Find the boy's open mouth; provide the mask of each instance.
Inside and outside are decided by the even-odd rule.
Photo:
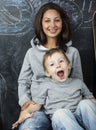
[[[61,78],[60,79],[64,78],[64,72],[65,71],[61,70],[57,72],[57,76]]]

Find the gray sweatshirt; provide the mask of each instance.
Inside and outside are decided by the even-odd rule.
[[[34,100],[35,102],[44,106],[46,114],[50,115],[54,115],[53,114],[57,109],[61,108],[65,108],[71,110],[72,112],[76,112],[75,111],[80,101],[84,98],[89,99],[94,98],[93,94],[91,93],[83,81],[79,79],[74,78],[70,78],[63,82],[61,82],[55,81],[49,78],[44,78],[46,79],[41,79],[41,81],[35,82],[33,81],[32,91],[31,92],[33,98],[33,102]]]
[[[26,102],[30,100],[32,100],[31,90],[32,86],[32,81],[39,81],[40,78],[44,78],[45,76],[45,75],[42,63],[43,56],[47,50],[46,48],[41,45],[36,45],[35,46],[34,41],[32,38],[31,43],[32,47],[28,49],[24,58],[23,64],[21,70],[18,80],[18,91],[19,101],[19,105],[21,106]],[[76,78],[83,79],[81,64],[80,56],[78,50],[75,48],[71,46],[72,41],[71,43],[71,41],[67,44],[68,48],[66,52],[66,54],[68,57],[72,66],[72,70],[71,77]]]

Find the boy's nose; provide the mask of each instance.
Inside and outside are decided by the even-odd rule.
[[[61,67],[60,64],[57,63],[57,68]]]

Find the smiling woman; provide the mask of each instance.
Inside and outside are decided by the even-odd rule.
[[[71,28],[70,21],[68,17],[66,12],[57,4],[55,3],[49,2],[40,7],[40,8],[36,14],[34,24],[35,32],[35,36],[31,41],[31,45],[33,46],[29,49],[28,50],[25,56],[24,60],[19,77],[18,82],[19,103],[20,106],[23,111],[21,111],[20,115],[23,115],[23,117],[29,115],[29,117],[31,118],[26,119],[24,123],[21,123],[20,117],[14,125],[13,123],[13,126],[16,125],[16,127],[20,124],[19,126],[20,130],[22,130],[25,128],[29,128],[29,125],[27,124],[30,124],[30,128],[34,129],[33,130],[37,128],[38,126],[38,129],[47,130],[47,129],[51,130],[51,126],[49,118],[47,116],[44,111],[41,110],[37,112],[38,111],[34,112],[34,116],[31,116],[31,112],[30,114],[27,113],[27,111],[32,104],[34,108],[35,107],[32,100],[33,98],[33,94],[30,93],[34,90],[34,84],[35,80],[38,84],[40,80],[45,79],[46,75],[45,76],[44,70],[42,64],[43,55],[49,50],[53,48],[60,48],[65,52],[69,59],[70,63],[72,66],[72,73],[70,73],[71,77],[76,77],[80,79],[83,79],[81,65],[80,57],[79,53],[77,49],[71,46],[72,41],[71,40]],[[40,118],[39,121],[38,123],[38,118]],[[64,74],[65,78],[66,77],[65,75],[65,71]],[[35,123],[34,125],[34,121],[35,119]]]
[[[43,68],[41,65],[42,61],[42,57],[48,49],[44,47],[48,45],[46,45],[46,38],[42,29],[42,18],[41,14],[46,12],[45,5],[50,1],[56,3],[62,7],[66,11],[68,16],[69,16],[72,29],[72,38],[70,32],[70,27],[67,21],[69,21],[65,16],[64,18],[63,25],[65,21],[65,24],[63,30],[66,33],[62,33],[63,37],[58,38],[56,46],[61,48],[65,51],[69,58],[72,65],[73,71],[69,74],[73,77],[82,77],[81,74],[82,70],[80,70],[78,65],[80,65],[78,55],[79,55],[77,51],[79,50],[81,58],[82,64],[83,74],[84,80],[88,87],[96,98],[96,75],[95,68],[96,70],[94,50],[93,46],[92,23],[92,17],[93,13],[96,9],[96,0],[40,0],[0,0],[0,72],[5,80],[6,80],[6,84],[7,90],[5,89],[4,84],[2,78],[0,79],[1,83],[0,99],[0,105],[0,111],[2,108],[2,116],[0,113],[0,117],[3,122],[3,126],[4,130],[11,130],[11,126],[18,118],[20,110],[21,110],[17,100],[22,99],[18,97],[18,81],[17,81],[20,71],[21,67],[23,68],[27,68],[24,72],[22,79],[24,86],[28,86],[26,88],[22,86],[20,94],[22,98],[25,98],[25,104],[29,103],[28,100],[31,100],[30,94],[30,87],[31,81],[38,80],[45,77]],[[24,127],[30,126],[29,125],[32,120],[32,125],[37,129],[44,130],[48,129],[46,127],[51,124],[46,119],[43,112],[41,115],[40,111],[37,113],[36,111],[36,119],[32,118],[24,122]],[[40,12],[38,18],[33,22],[35,14],[37,15],[38,11]],[[4,96],[6,92],[7,94],[6,102],[4,100]],[[39,9],[43,6],[43,11],[42,13]],[[30,47],[34,48],[29,50],[30,51],[26,54],[27,51]],[[22,67],[22,63],[25,58],[24,64],[25,62],[24,67]],[[38,113],[40,114],[40,122],[38,122],[38,117],[39,119]],[[77,50],[73,49],[72,45],[73,46],[79,49]],[[68,30],[65,29],[66,25],[68,25]],[[39,124],[40,124],[44,127],[40,128]],[[35,21],[36,27],[33,26]],[[27,121],[30,123],[26,126]],[[34,35],[36,31],[37,35]],[[31,67],[32,71],[29,71]],[[45,122],[42,124],[42,120]],[[50,126],[48,130],[51,130]],[[49,48],[53,45],[52,43]],[[29,43],[31,39],[31,44]],[[53,93],[51,94],[55,97]],[[36,124],[34,124],[34,119]],[[64,44],[66,43],[67,47]],[[23,88],[25,88],[25,92]],[[21,108],[23,108],[22,104]],[[58,11],[60,10],[55,9]],[[24,58],[25,55],[27,56]],[[49,124],[44,123],[46,122]],[[23,80],[26,79],[26,81]],[[0,127],[1,129],[1,124]],[[45,125],[45,129],[44,128]]]

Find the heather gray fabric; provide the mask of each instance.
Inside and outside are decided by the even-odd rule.
[[[21,107],[26,101],[27,103],[27,101],[32,99],[31,94],[30,87],[32,87],[32,82],[33,80],[37,80],[38,82],[39,78],[41,78],[45,77],[45,76],[42,64],[42,60],[43,56],[47,50],[47,49],[40,45],[35,45],[34,41],[32,38],[31,43],[32,47],[27,51],[25,56],[23,64],[21,70],[18,81],[18,87],[19,103]],[[71,77],[82,79],[83,79],[81,65],[80,57],[79,53],[77,49],[71,46],[72,41],[71,43],[71,41],[67,44],[68,48],[66,52],[66,56],[67,55],[72,65],[72,70]],[[35,42],[38,42],[38,40],[35,40]]]
[[[78,79],[75,78],[75,79],[70,78],[67,80],[63,82],[60,82],[54,81],[48,78],[44,79],[40,80],[42,81],[36,82],[33,81],[33,85],[32,90],[31,92],[33,100],[34,101],[39,104],[42,104],[44,106],[46,114],[52,115],[57,109],[64,108],[71,110],[72,112],[76,112],[75,111],[77,107],[77,106],[82,99],[82,98],[91,99],[89,98],[94,98],[93,94],[92,94],[82,80]]]

